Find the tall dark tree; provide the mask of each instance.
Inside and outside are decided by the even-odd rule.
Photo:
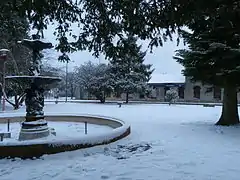
[[[185,67],[184,74],[191,77],[194,80],[224,88],[223,103],[222,113],[217,125],[231,125],[239,123],[239,118],[237,104],[237,89],[240,84],[239,75],[240,77],[240,27],[239,23],[240,13],[239,4],[233,4],[229,5],[223,5],[215,10],[216,15],[214,17],[206,16],[199,17],[197,22],[189,23],[189,27],[193,32],[191,33],[184,31],[183,34],[184,39],[189,45],[189,50],[179,50],[176,57],[177,61]]]
[[[8,54],[7,60],[5,64],[5,75],[16,75],[26,73],[28,69],[28,63],[31,57],[30,52],[27,48],[21,48],[17,43],[17,41],[28,37],[29,24],[25,16],[19,16],[8,3],[3,3],[5,4],[0,4],[0,24],[1,22],[0,31],[0,49],[3,48],[9,49],[10,51]],[[14,96],[14,102],[7,100],[14,108],[14,109],[18,109],[24,97],[24,93],[25,85],[23,84],[19,84],[17,85],[13,83],[7,83],[4,90],[8,96]],[[2,74],[4,65],[0,62],[0,70]],[[1,77],[1,81],[2,83],[3,73]]]
[[[106,56],[111,57],[117,49],[115,42],[122,41],[126,32],[138,36],[141,40],[150,39],[150,47],[163,45],[163,41],[171,37],[172,33],[181,27],[190,23],[205,15],[215,17],[216,15],[215,10],[224,5],[230,5],[234,4],[238,5],[239,0],[212,0],[211,2],[203,0],[151,0],[147,1],[143,0],[98,0],[100,1],[92,0],[40,0],[4,0],[1,4],[7,4],[10,6],[5,10],[15,11],[21,16],[27,16],[29,21],[40,33],[47,28],[48,24],[52,23],[56,23],[55,35],[59,42],[57,49],[64,54],[77,50],[86,50],[93,51],[94,55],[98,56],[99,52],[103,52]],[[72,31],[71,23],[77,23],[79,27],[77,34]],[[67,36],[71,36],[76,39],[72,41]],[[60,58],[60,60],[65,60],[65,58]]]
[[[111,77],[114,81],[114,88],[116,92],[121,93],[125,93],[126,95],[126,103],[128,103],[129,99],[129,94],[136,93],[146,94],[147,90],[147,83],[150,79],[153,71],[151,68],[152,65],[148,64],[144,64],[144,58],[146,54],[146,52],[142,52],[141,50],[141,46],[137,45],[137,38],[132,37],[134,36],[129,36],[129,37],[123,40],[121,44],[118,45],[119,49],[118,52],[114,55],[112,60],[110,60],[110,67]]]
[[[1,22],[0,31],[0,48],[5,48],[10,50],[10,53],[8,53],[8,60],[6,66],[7,70],[7,73],[11,74],[15,74],[22,73],[27,70],[27,63],[30,58],[29,51],[25,48],[20,48],[22,47],[17,44],[17,41],[28,37],[29,25],[28,21],[27,21],[26,17],[19,17],[17,13],[10,9],[8,4],[0,4],[0,24]],[[0,65],[3,66],[2,62]]]
[[[131,32],[135,35],[137,35],[142,39],[151,39],[150,46],[155,46],[162,45],[164,40],[168,37],[172,38],[170,33],[174,32],[176,27],[185,23],[185,21],[190,19],[194,16],[187,10],[189,9],[194,10],[194,7],[202,8],[201,13],[203,10],[203,5],[207,6],[199,0],[195,4],[195,1],[175,0],[168,1],[162,0],[157,1],[151,0],[147,2],[144,0],[135,1],[125,0],[110,0],[106,1],[84,0],[40,0],[6,0],[3,2],[9,6],[5,9],[7,10],[16,12],[21,16],[27,16],[28,20],[39,33],[41,33],[47,28],[48,24],[53,23],[56,25],[55,34],[59,42],[56,48],[64,54],[77,50],[86,50],[93,51],[94,56],[98,56],[100,52],[103,52],[106,56],[111,57],[117,49],[115,42],[116,38],[121,41],[126,32]],[[73,23],[77,23],[79,27],[79,34],[73,33],[71,25]],[[69,36],[72,36],[76,40],[70,41],[70,40]],[[64,58],[60,58],[60,60],[65,60]]]

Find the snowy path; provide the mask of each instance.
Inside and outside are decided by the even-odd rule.
[[[16,179],[27,180],[46,180],[50,179],[57,180],[77,180],[81,179],[90,180],[99,180],[103,179],[116,180],[228,180],[238,180],[240,168],[240,145],[239,141],[240,133],[240,127],[217,127],[213,125],[219,116],[221,107],[209,108],[204,108],[201,106],[178,106],[158,105],[126,105],[119,108],[115,105],[87,104],[58,104],[47,104],[45,110],[47,114],[58,113],[58,112],[71,114],[82,113],[98,114],[119,118],[131,124],[132,132],[130,136],[124,139],[109,145],[53,155],[45,156],[37,160],[0,160],[0,180],[12,180]]]

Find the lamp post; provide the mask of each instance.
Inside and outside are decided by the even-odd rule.
[[[3,85],[2,89],[5,90],[5,71],[6,65],[5,64],[7,60],[7,53],[10,51],[7,49],[0,49],[0,58],[3,62],[3,82],[2,87]],[[5,98],[3,94],[2,112],[3,111],[5,111]]]
[[[66,98],[65,96],[65,102],[67,102],[68,90],[68,86],[67,88],[68,82],[68,61],[66,61],[66,81],[65,90],[65,94]]]

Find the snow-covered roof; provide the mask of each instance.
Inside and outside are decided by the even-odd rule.
[[[181,75],[171,74],[166,74],[154,73],[153,72],[152,77],[148,83],[185,83],[185,78],[184,76],[180,74]]]

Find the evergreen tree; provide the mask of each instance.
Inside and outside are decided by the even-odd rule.
[[[98,56],[99,52],[103,52],[106,56],[110,57],[115,53],[116,49],[114,42],[117,38],[121,41],[123,36],[127,33],[130,32],[144,40],[146,39],[150,39],[150,47],[155,46],[162,45],[164,40],[168,37],[171,39],[171,35],[175,30],[177,28],[193,18],[206,9],[211,9],[211,4],[202,3],[202,0],[193,1],[177,0],[169,0],[171,1],[161,0],[156,1],[154,0],[147,1],[143,0],[134,1],[130,0],[113,0],[105,1],[101,0],[97,1],[93,0],[23,0],[4,0],[0,5],[8,3],[9,7],[7,10],[16,12],[21,16],[27,16],[28,20],[40,34],[50,24],[54,23],[56,26],[55,33],[56,37],[59,42],[57,49],[63,53],[71,52],[77,50],[86,50],[93,51],[94,55]],[[72,23],[77,23],[79,26],[79,34],[75,34],[71,26]],[[75,40],[71,41],[69,40],[71,35]],[[65,60],[64,58],[60,58],[60,60]]]
[[[17,41],[28,37],[29,25],[28,21],[27,21],[26,17],[20,17],[17,13],[10,9],[8,4],[0,4],[0,24],[1,22],[0,31],[0,48],[3,48],[11,50],[8,54],[8,60],[6,64],[6,70],[7,74],[15,74],[26,72],[28,67],[28,63],[31,56],[28,49],[27,48],[23,48],[17,44]],[[0,62],[1,70],[3,65],[2,63],[1,63]]]
[[[128,103],[129,98],[129,94],[133,93],[137,93],[146,94],[147,88],[147,83],[150,79],[153,71],[151,68],[152,65],[146,64],[144,64],[144,58],[146,54],[146,52],[142,52],[141,50],[141,46],[137,46],[137,39],[132,36],[129,36],[129,37],[123,40],[121,44],[118,45],[119,48],[118,52],[110,62],[110,69],[111,77],[114,81],[114,88],[116,92],[121,93],[126,93],[126,103]]]
[[[199,17],[199,21],[197,22],[190,23],[189,26],[193,32],[191,33],[187,32],[183,32],[183,38],[189,45],[189,50],[179,50],[176,57],[177,61],[185,67],[184,75],[189,76],[195,81],[203,81],[201,82],[224,88],[224,92],[222,113],[217,125],[231,125],[239,123],[239,120],[237,104],[237,89],[240,84],[239,78],[240,74],[240,30],[239,19],[240,11],[235,9],[235,5],[223,5],[215,11],[216,15],[215,17],[205,16]]]
[[[216,17],[216,10],[223,5],[229,6],[234,5],[239,8],[239,0],[212,0],[211,2],[202,0],[151,0],[147,1],[143,0],[110,0],[106,1],[100,0],[99,1],[93,0],[23,0],[5,0],[0,2],[0,5],[5,4],[10,4],[6,11],[12,11],[16,12],[21,16],[27,16],[29,22],[40,32],[47,28],[48,24],[53,23],[56,25],[55,34],[59,42],[57,49],[63,53],[70,52],[77,50],[86,50],[93,51],[94,55],[98,56],[100,52],[111,58],[117,50],[117,48],[114,43],[117,38],[120,43],[124,34],[131,33],[143,40],[150,39],[150,47],[162,45],[167,38],[172,39],[172,33],[178,31],[182,26],[186,26],[193,21],[197,22],[198,18],[203,16],[203,14],[207,16]],[[74,33],[71,24],[76,22],[79,26],[78,34]],[[70,41],[69,36],[71,36],[76,40]],[[66,60],[64,57],[59,60]]]
[[[106,98],[106,94],[111,94],[109,93],[113,92],[113,79],[110,79],[109,70],[109,66],[105,64],[98,64],[100,65],[96,65],[96,68],[95,73],[91,80],[91,82],[89,82],[89,92],[93,95],[95,95],[98,100],[100,100],[101,103],[104,103]]]
[[[86,91],[90,94],[94,96],[103,103],[105,102],[105,96],[108,92],[109,93],[113,91],[112,83],[113,84],[112,80],[110,79],[109,72],[109,67],[105,64],[93,64],[90,60],[79,67],[76,67],[75,71],[77,79],[77,84]]]
[[[29,22],[27,20],[25,16],[19,16],[19,14],[13,10],[10,4],[6,3],[0,5],[0,24],[1,22],[0,31],[0,49],[5,48],[11,50],[8,54],[7,60],[5,64],[5,75],[16,75],[25,73],[28,69],[29,65],[29,61],[31,57],[30,51],[26,48],[20,47],[17,43],[17,41],[28,37],[29,26]],[[6,82],[5,91],[7,96],[14,96],[15,102],[12,102],[7,99],[7,101],[15,108],[13,109],[18,109],[24,97],[24,91],[26,87],[24,83],[20,84],[16,84],[11,82]],[[1,74],[4,65],[0,62],[0,68]],[[2,82],[3,76],[0,76],[0,81]]]

